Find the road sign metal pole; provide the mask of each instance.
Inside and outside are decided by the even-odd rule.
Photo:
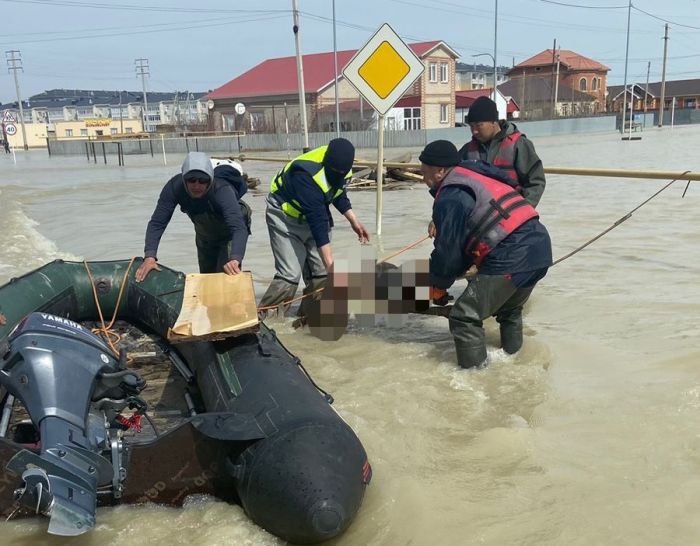
[[[378,148],[376,174],[377,189],[376,196],[376,232],[379,237],[382,231],[383,188],[384,139],[384,115],[379,114],[378,117],[378,141],[377,139]]]
[[[338,72],[337,46],[336,37],[336,19],[335,0],[333,0],[332,3],[333,27],[333,38],[334,60],[334,76],[335,80],[334,91],[335,98],[336,130],[336,136],[340,138],[340,120],[339,105]]]
[[[376,234],[380,237],[382,230],[382,206],[384,155],[385,116],[408,89],[424,73],[425,67],[424,62],[401,39],[388,24],[384,24],[353,57],[343,70],[344,79],[354,86],[360,94],[376,110],[377,128],[377,163],[376,172],[377,192],[376,215]]]

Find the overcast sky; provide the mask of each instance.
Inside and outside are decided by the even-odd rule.
[[[150,68],[149,91],[212,90],[266,59],[295,55],[290,0],[53,0],[0,0],[2,31],[0,42],[3,50],[21,50],[24,72],[19,75],[23,97],[56,88],[140,90],[141,85],[135,74],[135,58],[148,58]],[[623,83],[627,18],[627,0],[500,0],[498,8],[498,34],[497,53],[499,65],[511,66],[553,45],[554,38],[560,46],[599,61],[610,67],[609,85]],[[494,53],[494,0],[335,0],[338,50],[360,48],[381,24],[388,22],[405,41],[443,40],[460,54],[462,62],[473,63],[472,54],[483,52]],[[650,81],[661,80],[664,20],[670,23],[667,80],[700,78],[700,0],[634,0],[631,18],[629,81],[645,82],[648,61],[652,61]],[[332,0],[297,0],[301,16],[301,42],[303,54],[333,50]],[[16,100],[13,78],[6,70],[0,82],[0,102]],[[491,64],[486,55],[476,61]]]

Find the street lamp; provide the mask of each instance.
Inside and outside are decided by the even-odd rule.
[[[474,57],[487,56],[492,59],[494,68],[494,74],[493,95],[493,99],[495,103],[496,101],[496,95],[497,75],[496,59],[492,54],[488,53],[478,53],[480,54],[475,54],[471,56]]]

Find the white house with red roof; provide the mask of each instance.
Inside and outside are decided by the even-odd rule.
[[[296,60],[294,55],[265,61],[209,93],[202,101],[211,101],[215,129],[225,131],[243,130],[247,132],[284,133],[288,124],[289,132],[299,132],[301,128]],[[386,114],[386,127],[391,130],[408,130],[447,127],[455,127],[455,62],[459,55],[442,40],[409,44],[409,46],[425,64],[425,72],[398,102],[396,106]],[[335,130],[335,80],[333,52],[303,55],[304,84],[309,130],[315,132]],[[338,65],[338,94],[340,109],[341,130],[366,130],[376,124],[375,112],[362,100],[353,86],[342,77],[342,70],[355,54],[355,50],[337,51]],[[247,108],[243,115],[236,114],[234,108],[239,101]]]
[[[456,124],[466,126],[468,113],[471,106],[476,99],[483,96],[493,99],[493,88],[482,88],[484,89],[463,90],[455,92],[455,102]],[[512,97],[504,95],[497,86],[496,100],[495,100],[500,119],[508,119],[517,118],[519,114],[519,107]]]

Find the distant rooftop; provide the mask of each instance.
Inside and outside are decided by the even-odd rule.
[[[700,95],[700,79],[688,79],[684,80],[666,81],[665,94],[667,98],[678,96],[687,96]],[[622,94],[623,85],[617,85],[615,86],[608,86],[608,99],[613,100]],[[656,97],[661,95],[661,82],[649,82],[648,92],[650,96]],[[631,89],[633,84],[635,87],[635,94],[639,96],[646,88],[646,83],[628,83],[627,88]]]
[[[557,50],[556,53],[551,49],[547,49],[534,56],[516,65],[512,69],[536,67],[540,66],[554,66],[556,54],[558,54],[561,67],[573,70],[582,70],[609,71],[610,68],[594,60],[570,50]]]
[[[456,62],[456,72],[476,72],[493,73],[493,65],[487,65],[479,63],[472,63]],[[501,65],[497,67],[499,73],[505,74],[512,67],[506,66]]]
[[[242,74],[211,92],[207,97],[213,99],[226,99],[242,97],[254,97],[298,94],[296,57],[290,56],[265,60]],[[318,93],[335,81],[334,55],[332,51],[303,55],[304,79],[304,88],[307,93]],[[420,59],[429,54],[439,47],[443,47],[457,59],[458,54],[443,41],[432,41],[407,44]],[[355,54],[356,50],[337,51],[338,69],[340,74]]]
[[[82,107],[102,104],[113,105],[143,102],[143,95],[142,91],[121,91],[121,98],[119,90],[95,90],[73,89],[52,89],[32,96],[23,100],[23,108],[35,108],[40,107],[53,109],[68,106]],[[185,102],[187,98],[187,91],[179,92],[147,92],[147,101],[155,103],[166,101],[173,101],[177,95],[179,100]],[[17,109],[19,102],[15,101],[0,105],[0,109]],[[205,95],[205,92],[189,92],[190,100],[196,100]]]

